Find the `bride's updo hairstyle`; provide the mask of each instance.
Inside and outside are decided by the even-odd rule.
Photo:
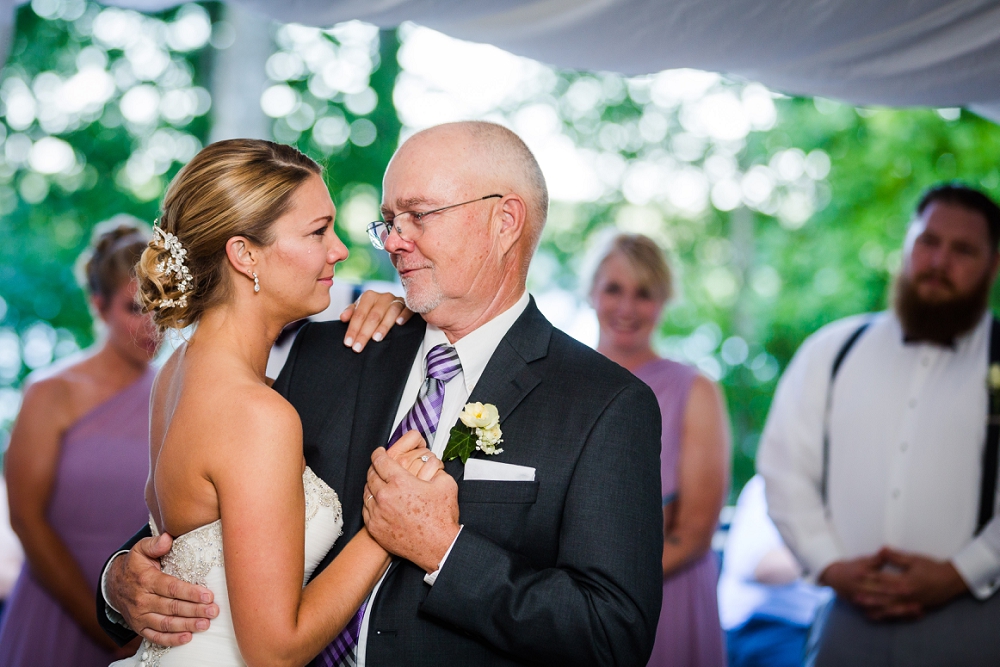
[[[274,242],[270,226],[289,210],[294,191],[311,176],[321,174],[321,166],[293,147],[263,140],[233,139],[213,143],[201,150],[171,181],[163,201],[162,213],[152,240],[142,254],[136,269],[141,303],[160,330],[183,328],[196,323],[206,310],[227,300],[232,288],[227,271],[226,244],[233,236],[241,236],[262,247]]]

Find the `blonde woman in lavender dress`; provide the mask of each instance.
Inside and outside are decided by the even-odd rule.
[[[317,164],[292,147],[256,140],[227,140],[208,146],[177,174],[165,197],[162,216],[137,268],[141,298],[160,330],[196,326],[159,372],[152,391],[150,434],[150,472],[145,494],[153,533],[175,536],[170,550],[161,560],[165,573],[209,588],[218,610],[207,631],[185,635],[186,642],[168,649],[156,643],[158,633],[147,630],[137,654],[115,665],[151,667],[238,667],[244,664],[293,667],[306,664],[347,625],[389,563],[388,554],[362,529],[320,574],[310,577],[339,534],[343,523],[338,495],[304,464],[300,420],[294,408],[271,388],[264,374],[271,346],[284,325],[327,308],[335,266],[348,252],[332,230],[336,211]],[[414,432],[395,443],[391,455],[426,480],[443,468]]]
[[[657,357],[650,340],[671,293],[671,275],[660,249],[649,237],[622,234],[613,238],[603,249],[593,277],[590,294],[600,325],[599,351],[637,375],[655,391],[661,410],[662,424],[661,468],[664,518],[663,575],[663,602],[650,667],[725,667],[724,643],[718,612],[716,589],[719,567],[709,547],[729,485],[729,428],[725,405],[716,385],[689,366]]]
[[[92,243],[80,261],[82,283],[102,324],[99,340],[93,347],[33,373],[26,384],[25,396],[5,458],[11,521],[25,551],[26,561],[6,606],[0,628],[0,665],[7,667],[36,667],[42,665],[73,665],[77,667],[102,667],[121,652],[99,628],[92,602],[106,553],[126,539],[146,514],[142,496],[148,465],[148,404],[154,373],[149,364],[158,346],[150,317],[139,312],[135,301],[136,283],[132,268],[149,240],[149,228],[130,216],[120,215],[95,227]]]

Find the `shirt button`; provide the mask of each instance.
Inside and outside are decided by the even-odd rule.
[[[924,367],[929,366],[931,362],[929,358],[927,357],[923,357],[925,358],[922,358],[921,362]]]
[[[912,409],[916,407],[917,405],[917,400],[915,399],[910,399],[908,403],[909,407]]]
[[[904,452],[907,451],[908,447],[908,443],[904,441],[900,445],[900,450]]]
[[[901,493],[899,489],[893,489],[892,492],[892,496],[894,499],[899,497]]]

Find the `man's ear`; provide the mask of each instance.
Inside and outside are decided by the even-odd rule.
[[[518,241],[524,232],[527,221],[527,206],[523,199],[517,194],[506,195],[501,201],[500,222],[500,231],[499,236],[503,253],[508,252]]]
[[[234,236],[229,239],[226,244],[226,254],[231,266],[238,272],[251,278],[257,263],[256,250],[249,240],[241,236]]]

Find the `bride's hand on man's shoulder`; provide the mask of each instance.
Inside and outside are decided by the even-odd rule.
[[[370,340],[381,341],[393,326],[405,324],[413,314],[406,306],[403,299],[391,293],[384,293],[368,290],[363,293],[358,301],[348,306],[340,315],[340,321],[350,323],[344,340],[344,345],[350,347],[356,352],[361,352]]]
[[[439,470],[443,470],[444,464],[427,448],[425,440],[417,430],[411,430],[405,434],[385,452],[388,456],[396,461],[402,467],[410,473],[425,481],[430,480]]]

